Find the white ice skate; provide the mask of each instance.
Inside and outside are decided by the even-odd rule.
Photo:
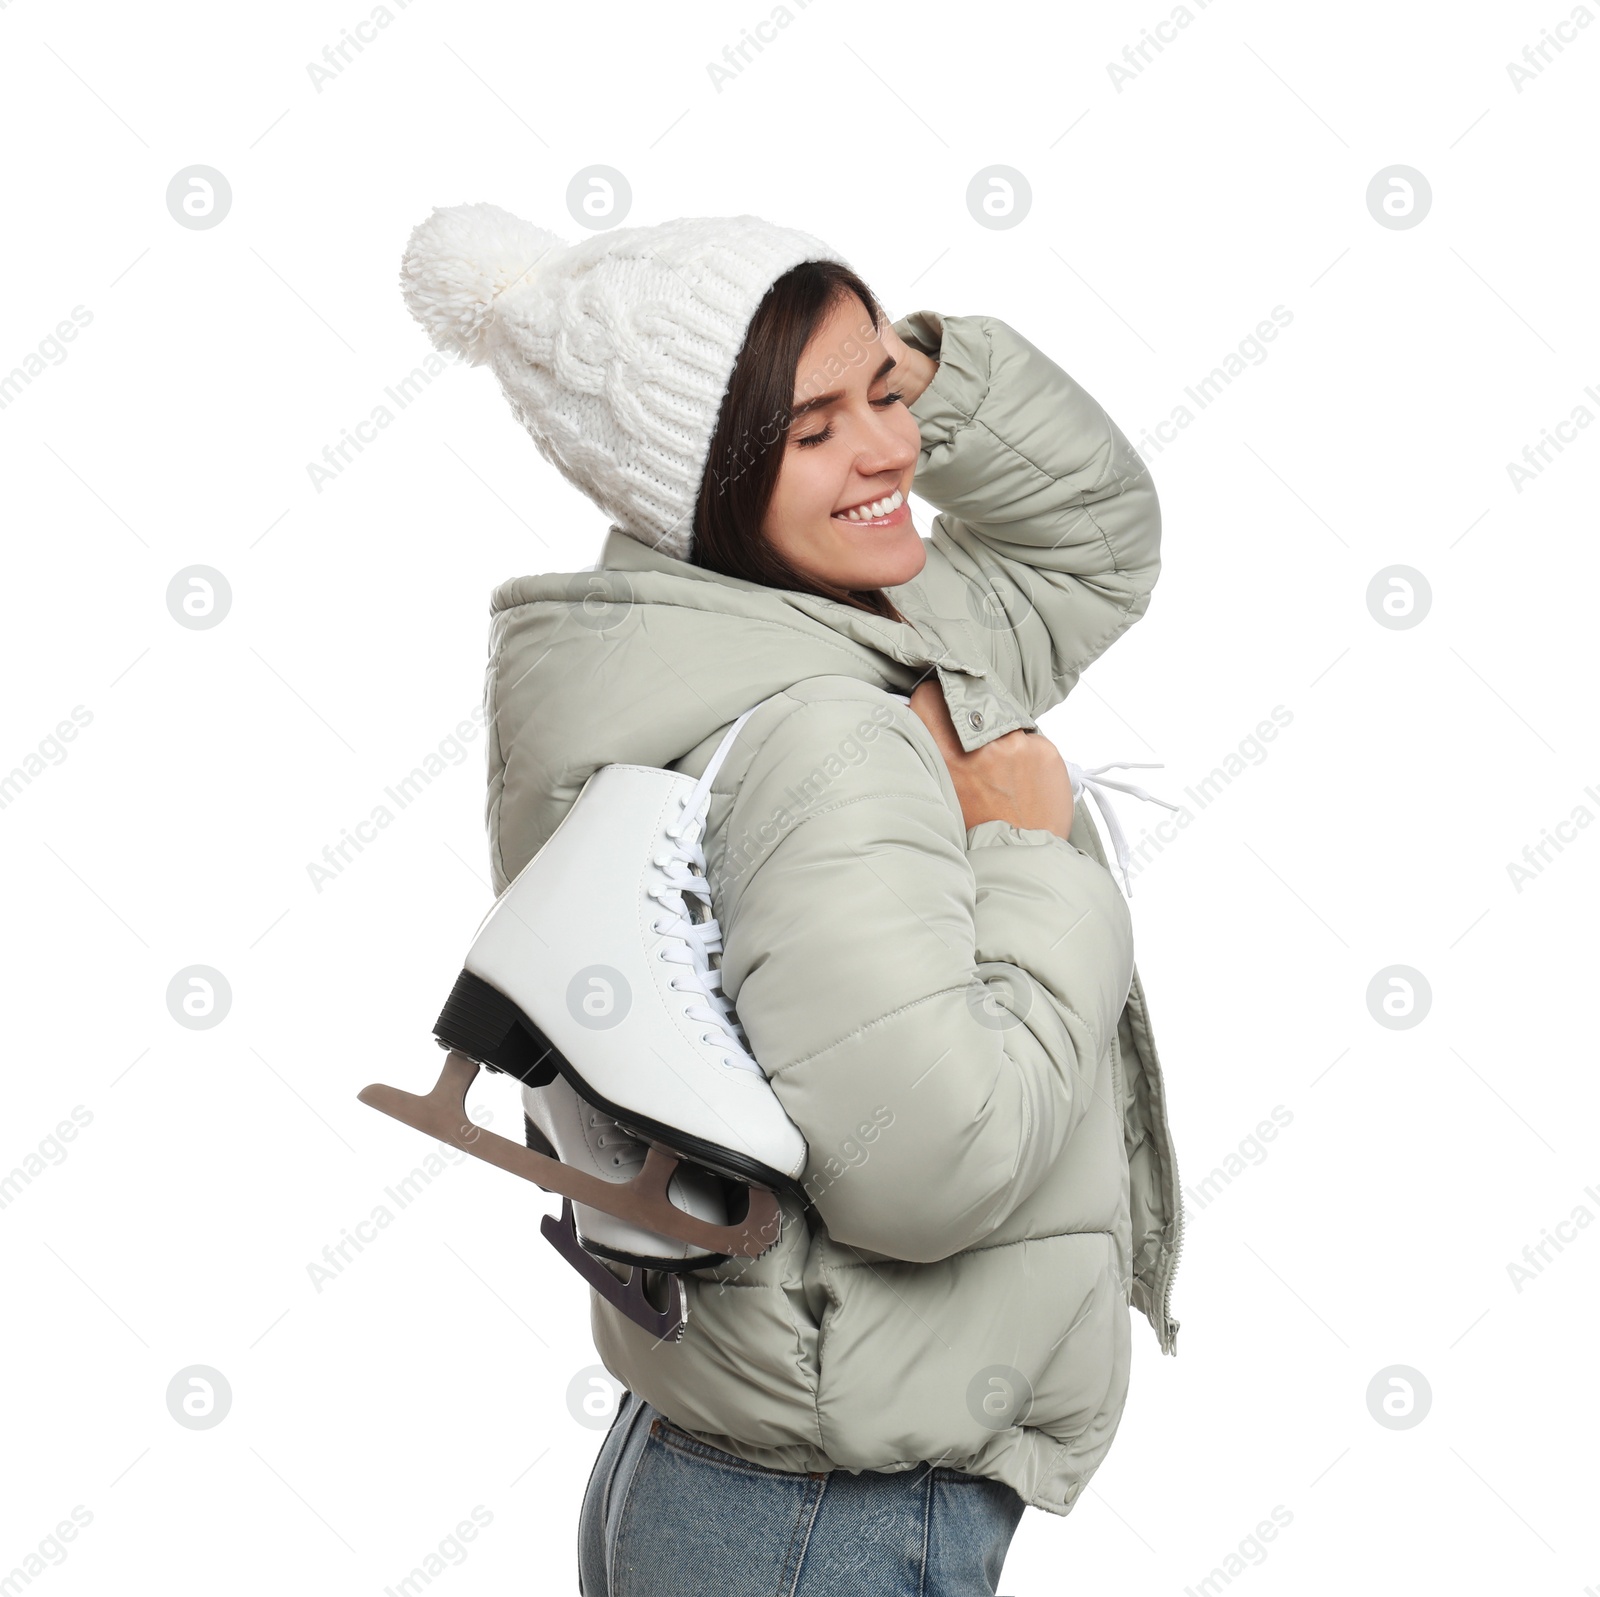
[[[640,1172],[648,1153],[647,1145],[630,1135],[616,1120],[583,1101],[562,1075],[541,1087],[522,1086],[526,1145],[566,1164],[614,1183],[630,1181]],[[664,1236],[584,1203],[574,1204],[574,1240],[589,1253],[620,1263],[667,1272],[704,1268],[727,1261],[727,1256],[673,1237]],[[681,1163],[667,1184],[667,1197],[674,1207],[716,1226],[727,1225],[728,1207],[721,1179],[696,1166]]]
[[[664,1335],[682,1333],[683,1289],[676,1280],[677,1318],[648,1304],[639,1265],[624,1286],[586,1251],[576,1230],[573,1203],[620,1221],[649,1249],[670,1238],[659,1256],[692,1270],[694,1255],[756,1257],[777,1241],[781,1222],[778,1191],[808,1202],[802,1182],[809,1151],[749,1050],[712,958],[722,951],[701,844],[713,779],[752,709],[733,722],[699,780],[663,768],[611,763],[592,774],[558,828],[485,914],[433,1032],[449,1053],[435,1088],[423,1097],[375,1083],[357,1095],[371,1106],[567,1198],[560,1223],[547,1216],[541,1229],[582,1274],[641,1324]],[[480,1064],[514,1076],[537,1095],[561,1077],[581,1104],[618,1123],[649,1149],[630,1180],[595,1170],[586,1138],[544,1135],[556,1156],[484,1130],[466,1115],[465,1094]],[[707,1173],[737,1182],[745,1213],[730,1221],[706,1201],[719,1186]],[[571,1104],[556,1095],[535,1122],[557,1128]],[[679,1163],[704,1167],[676,1182]],[[586,1216],[585,1236],[600,1236]]]
[[[536,1086],[557,1070],[582,1098],[649,1142],[739,1181],[804,1197],[807,1146],[751,1054],[711,956],[721,953],[721,929],[713,915],[701,841],[711,784],[748,712],[732,724],[699,780],[663,768],[613,763],[593,773],[553,835],[515,878],[482,921],[434,1032],[441,1042]]]

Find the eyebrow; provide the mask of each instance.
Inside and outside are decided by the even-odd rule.
[[[836,402],[844,397],[843,391],[834,391],[816,397],[793,406],[790,413],[791,422],[815,410]],[[894,357],[889,355],[877,370],[870,381],[874,383],[885,376],[896,364]]]

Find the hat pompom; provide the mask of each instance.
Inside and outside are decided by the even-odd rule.
[[[511,286],[530,281],[546,258],[569,247],[563,238],[488,202],[438,208],[413,230],[402,259],[401,286],[404,300],[413,317],[425,328],[435,349],[464,356],[474,366],[488,360],[495,300]]]

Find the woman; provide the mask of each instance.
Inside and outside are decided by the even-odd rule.
[[[714,782],[704,845],[724,940],[721,974],[761,1068],[810,1147],[806,1207],[785,1196],[783,1236],[766,1254],[688,1272],[689,1330],[664,1344],[594,1293],[595,1346],[626,1393],[590,1478],[579,1532],[586,1597],[698,1594],[992,1593],[1024,1506],[1065,1515],[1106,1453],[1124,1408],[1134,1306],[1174,1351],[1170,1290],[1181,1225],[1176,1166],[1126,907],[1060,755],[1034,722],[1145,609],[1158,572],[1159,508],[1147,471],[1120,431],[1059,366],[998,318],[917,312],[891,325],[848,264],[818,239],[750,217],[697,218],[599,234],[574,246],[486,204],[438,211],[413,234],[401,279],[408,304],[439,347],[491,365],[540,450],[613,518],[596,570],[505,581],[492,596],[488,826],[497,894],[540,848],[594,769],[617,760],[701,773],[728,724],[759,702]],[[924,543],[904,503],[911,487],[942,511]]]

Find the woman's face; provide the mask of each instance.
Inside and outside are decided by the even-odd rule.
[[[793,410],[777,484],[761,531],[801,572],[850,591],[894,587],[920,573],[927,552],[911,521],[907,499],[920,449],[920,427],[896,392],[896,357],[906,351],[886,320],[876,332],[860,300],[852,293],[842,296],[828,312],[805,349],[796,372]]]

